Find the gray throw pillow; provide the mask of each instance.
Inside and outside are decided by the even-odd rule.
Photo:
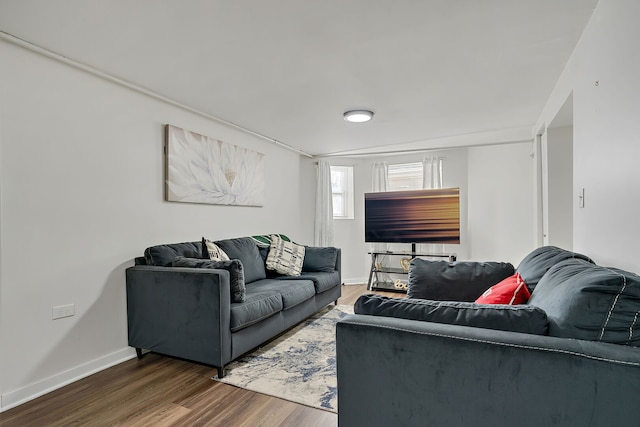
[[[198,258],[202,258],[202,249],[201,242],[186,242],[184,243],[180,243],[159,245],[150,247],[145,250],[144,255],[147,265],[160,266],[170,266],[173,261],[178,257]]]
[[[216,269],[224,269],[228,271],[230,276],[230,288],[231,302],[236,303],[244,302],[246,289],[244,277],[243,266],[240,260],[234,259],[226,261],[219,261],[199,259],[179,257],[172,262],[173,267],[207,268]]]
[[[249,283],[266,278],[265,265],[255,242],[251,237],[243,237],[218,241],[214,242],[228,255],[229,259],[238,259],[242,262],[244,269],[245,283]]]
[[[337,248],[333,247],[316,247],[306,246],[306,248],[303,265],[303,271],[308,272],[332,272],[336,270]]]
[[[613,268],[599,266],[582,259],[567,259],[556,264],[540,279],[528,303],[544,310],[549,318],[549,335],[570,338],[640,346],[640,277],[636,274]]]
[[[439,301],[398,298],[392,298],[370,294],[359,297],[354,306],[354,313],[360,314],[399,318],[414,320],[465,326],[542,335],[546,335],[548,327],[547,316],[541,308],[524,305],[488,305],[465,302]]]
[[[416,258],[410,262],[408,280],[407,298],[450,301],[464,301],[473,302],[489,288],[515,273],[513,264],[500,262],[464,262],[432,261]]]

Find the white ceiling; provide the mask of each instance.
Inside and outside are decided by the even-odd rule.
[[[373,152],[390,148],[402,150],[513,141],[527,138],[596,5],[597,0],[121,0],[0,0],[0,31],[16,37],[155,92],[166,97],[314,155]],[[375,111],[374,121],[363,124],[346,123],[341,117],[345,110],[364,107]]]

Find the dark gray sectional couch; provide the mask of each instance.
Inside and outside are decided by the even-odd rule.
[[[223,377],[225,365],[317,312],[329,303],[337,301],[341,294],[341,253],[339,248],[306,247],[301,276],[283,276],[267,270],[264,263],[270,248],[258,245],[250,236],[214,242],[229,255],[230,261],[209,261],[201,241],[153,246],[146,249],[144,256],[135,260],[136,265],[126,270],[126,278],[129,345],[136,348],[139,358],[143,349],[211,365],[217,368],[219,377]]]
[[[522,261],[517,269],[532,292],[527,304],[515,306],[474,304],[484,289],[474,284],[501,269],[505,277],[513,272],[513,266],[493,263],[466,263],[452,264],[415,260],[411,266],[407,299],[367,295],[360,297],[354,308],[355,313],[337,324],[337,354],[339,425],[401,426],[635,426],[640,424],[637,410],[640,400],[640,277],[633,273],[597,265],[586,256],[553,247],[543,247],[535,250]],[[456,298],[451,302],[446,295],[447,286]]]

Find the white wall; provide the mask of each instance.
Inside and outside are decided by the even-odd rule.
[[[469,148],[468,158],[469,180],[469,219],[468,230],[470,238],[471,259],[481,261],[501,261],[510,262],[516,267],[523,257],[535,247],[533,240],[533,181],[534,159],[530,156],[532,152],[532,143],[518,143],[512,144]]]
[[[301,172],[299,155],[200,116],[2,41],[0,45],[2,76],[0,80],[0,183],[2,188],[0,203],[0,346],[0,409],[6,409],[52,388],[133,356],[133,350],[127,347],[127,335],[124,269],[149,246],[162,243],[199,240],[203,235],[216,239],[274,232],[286,233],[302,243],[312,243],[313,221],[301,206]],[[266,164],[265,206],[261,208],[168,203],[163,201],[163,125],[168,123],[264,153]],[[51,306],[75,303],[76,316],[51,321]]]
[[[600,0],[588,25],[571,59],[552,94],[540,118],[538,126],[543,126],[551,121],[568,95],[573,91],[574,115],[574,186],[574,203],[581,188],[585,188],[585,207],[574,209],[574,250],[585,253],[601,264],[614,266],[640,273],[637,243],[640,239],[638,220],[640,216],[640,198],[637,193],[640,183],[640,169],[637,162],[640,157],[640,79],[640,58],[637,54],[640,40],[640,28],[637,24],[637,18],[640,14],[640,2],[633,0]]]

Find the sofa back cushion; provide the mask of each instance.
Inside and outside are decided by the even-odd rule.
[[[305,246],[305,254],[303,264],[303,271],[310,272],[332,272],[336,270],[336,264],[338,252],[337,248],[333,247],[317,247]]]
[[[432,322],[475,327],[541,335],[545,335],[547,331],[547,319],[544,311],[536,307],[525,305],[483,305],[467,302],[439,301],[397,298],[391,298],[378,295],[362,295],[356,302],[354,306],[354,313]]]
[[[159,245],[150,247],[145,250],[144,255],[147,265],[160,266],[171,266],[172,262],[178,257],[193,258],[202,258],[202,246],[201,242],[185,242],[187,243],[182,243]]]
[[[617,269],[599,266],[582,259],[567,259],[556,264],[540,279],[529,301],[529,305],[538,307],[545,311],[549,319],[549,335],[570,338],[640,346],[640,279],[638,275]]]
[[[236,238],[218,241],[214,242],[228,255],[229,259],[238,259],[242,262],[244,269],[244,275],[245,283],[249,283],[266,278],[264,261],[259,252],[257,245],[251,237]]]
[[[530,253],[521,261],[516,270],[522,277],[530,291],[533,292],[536,286],[540,280],[549,269],[557,263],[567,259],[581,259],[591,263],[594,263],[590,258],[584,255],[553,246],[544,246],[536,249]]]
[[[473,302],[489,288],[506,278],[514,274],[513,264],[500,262],[464,262],[432,261],[416,258],[410,261],[407,294],[407,298],[413,298],[435,300],[462,301]]]

